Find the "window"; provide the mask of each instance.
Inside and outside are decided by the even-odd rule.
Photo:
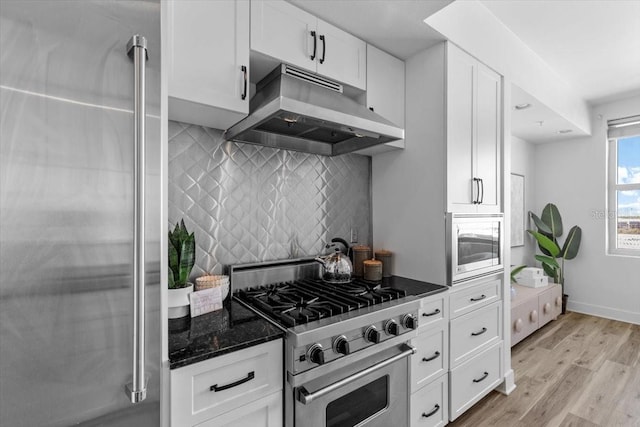
[[[616,254],[640,256],[640,115],[622,119],[609,121],[608,136],[609,151],[608,176],[608,237],[609,253]]]

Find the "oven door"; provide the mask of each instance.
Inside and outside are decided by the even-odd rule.
[[[370,427],[407,426],[409,405],[408,394],[408,357],[416,351],[413,347],[403,344],[387,350],[373,357],[343,368],[294,388],[294,412],[295,426],[316,427]]]

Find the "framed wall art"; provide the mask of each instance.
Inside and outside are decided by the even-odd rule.
[[[524,186],[525,180],[525,176],[511,173],[511,180],[511,247],[524,246],[525,218],[524,195],[525,188]]]

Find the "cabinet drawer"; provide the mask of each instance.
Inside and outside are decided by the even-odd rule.
[[[467,288],[450,293],[450,312],[451,318],[454,318],[494,302],[501,299],[501,295],[500,291],[502,282],[501,278],[478,283]]]
[[[268,394],[282,389],[283,373],[283,366],[282,340],[276,340],[228,354],[171,371],[171,413],[172,425],[194,425],[255,400]]]
[[[425,326],[429,326],[436,322],[445,318],[445,305],[446,299],[444,295],[437,298],[430,298],[428,297],[423,300],[419,312],[419,330],[424,328]]]
[[[195,427],[243,427],[247,426],[258,427],[281,427],[283,424],[283,413],[282,392],[277,392],[270,395],[225,413],[215,418],[205,421]]]
[[[452,421],[460,415],[494,388],[502,382],[502,345],[501,343],[486,350],[450,372],[450,412],[449,416]]]
[[[442,329],[431,331],[426,331],[418,335],[418,337],[412,340],[412,345],[417,349],[417,353],[411,357],[411,390],[415,391],[448,370],[447,337],[447,329]]]
[[[499,301],[451,321],[450,334],[451,367],[456,366],[473,356],[476,351],[491,345],[501,340],[502,306],[502,302]]]
[[[536,330],[538,327],[538,298],[534,297],[527,301],[513,307],[511,311],[511,344],[512,346],[516,344]]]
[[[448,414],[448,384],[447,375],[442,375],[440,378],[411,395],[410,424],[411,427],[430,427],[443,426],[447,424]]]

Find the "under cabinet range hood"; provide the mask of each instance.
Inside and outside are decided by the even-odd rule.
[[[224,132],[224,139],[310,153],[330,156],[344,154],[380,144],[404,138],[404,129],[400,128],[344,94],[342,85],[309,72],[281,64],[257,84],[256,93],[250,104],[250,115]]]

